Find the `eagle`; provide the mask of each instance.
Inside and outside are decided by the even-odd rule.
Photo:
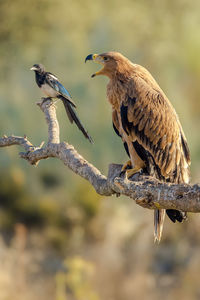
[[[123,165],[122,171],[126,172],[127,179],[137,172],[143,172],[164,182],[177,183],[188,183],[189,179],[190,153],[186,138],[176,112],[172,105],[156,81],[147,69],[140,65],[133,63],[123,55],[117,52],[109,52],[101,54],[90,54],[86,57],[85,62],[91,60],[103,66],[103,68],[91,76],[104,75],[108,77],[109,81],[107,87],[107,97],[112,109],[112,120],[114,131],[121,138],[130,160]],[[187,219],[186,212],[171,209],[154,209],[154,241],[159,243],[161,239],[165,214],[169,217],[172,222],[182,222]]]

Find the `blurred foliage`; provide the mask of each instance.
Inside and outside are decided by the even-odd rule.
[[[113,132],[111,121],[111,109],[106,100],[106,78],[91,79],[90,76],[98,66],[91,64],[84,65],[84,58],[90,53],[99,53],[111,50],[119,51],[136,63],[143,65],[151,72],[173,104],[179,116],[191,150],[192,160],[192,182],[200,182],[200,142],[199,138],[200,116],[199,86],[200,66],[198,57],[200,50],[199,30],[200,26],[199,16],[200,4],[199,0],[166,0],[162,1],[132,0],[82,1],[54,0],[0,0],[0,114],[0,135],[9,134],[21,135],[26,134],[33,144],[40,145],[41,141],[46,140],[47,132],[45,120],[35,103],[42,96],[35,83],[34,74],[28,70],[35,63],[43,63],[48,71],[55,73],[70,92],[78,107],[78,114],[96,143],[92,146],[85,140],[77,129],[69,123],[62,105],[59,102],[57,111],[62,140],[72,143],[83,156],[106,174],[109,162],[123,163],[127,158],[120,139]],[[0,280],[0,299],[17,299],[16,292],[20,300],[35,299],[35,295],[44,299],[54,299],[57,290],[59,299],[82,300],[88,292],[88,299],[130,300],[135,299],[200,299],[199,280],[199,216],[190,217],[189,222],[183,225],[165,224],[164,236],[161,246],[155,247],[152,243],[152,234],[153,228],[152,213],[122,199],[109,198],[105,202],[88,183],[71,172],[59,160],[52,159],[41,161],[38,167],[34,168],[18,158],[18,149],[11,147],[1,149],[0,164],[0,227],[2,235],[0,258],[1,265]]]
[[[93,191],[88,190],[87,186],[79,183],[79,187],[66,198],[67,193],[62,197],[63,188],[59,185],[55,187],[56,180],[53,180],[53,187],[47,185],[47,181],[40,180],[41,184],[42,182],[47,193],[44,193],[42,187],[39,194],[30,187],[21,169],[17,168],[13,168],[10,170],[5,170],[1,173],[2,177],[0,181],[0,217],[0,225],[1,229],[11,233],[13,232],[13,226],[19,222],[32,229],[38,230],[39,228],[44,231],[49,244],[59,251],[62,251],[66,245],[70,244],[71,236],[73,237],[73,232],[81,232],[82,239],[93,236],[93,230],[90,229],[90,224],[95,216],[98,212],[100,203],[99,201],[100,197]],[[52,175],[51,177],[50,183],[52,183]],[[42,178],[44,179],[44,174],[42,174]],[[50,190],[48,194],[48,186]]]
[[[93,289],[91,285],[91,280],[94,273],[94,269],[92,263],[86,261],[79,257],[72,257],[64,262],[64,266],[66,267],[67,272],[61,272],[57,273],[56,278],[57,287],[56,288],[56,300],[71,300],[69,299],[76,300],[98,300],[99,298],[96,293]]]

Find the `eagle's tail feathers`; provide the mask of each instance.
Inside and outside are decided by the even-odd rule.
[[[163,227],[165,216],[165,209],[155,209],[154,212],[154,241],[155,243],[159,243],[161,239],[162,235]]]

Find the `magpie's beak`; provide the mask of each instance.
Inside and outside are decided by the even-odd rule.
[[[97,54],[89,54],[85,59],[85,63],[89,60],[91,60],[99,64],[104,65],[104,63],[101,56]],[[96,76],[97,75],[101,75],[103,70],[103,67],[101,70],[95,73],[91,76],[92,78]]]
[[[33,66],[33,67],[30,68],[30,70],[35,71],[37,70],[37,68]]]

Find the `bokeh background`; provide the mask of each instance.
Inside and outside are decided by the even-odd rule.
[[[200,299],[200,218],[199,214],[189,215],[189,221],[183,224],[172,224],[166,219],[162,241],[159,246],[153,244],[153,212],[138,206],[127,198],[106,198],[98,196],[88,183],[68,170],[60,161],[53,159],[40,162],[37,168],[31,166],[25,161],[19,159],[18,153],[22,149],[14,147],[0,149],[0,300],[30,300],[34,299],[63,300],[99,300],[168,299]],[[111,109],[106,100],[106,89],[107,79],[102,77],[91,79],[90,75],[99,68],[94,64],[84,64],[84,58],[90,53],[98,53],[114,50],[122,53],[133,61],[146,67],[154,76],[173,104],[178,113],[190,146],[192,159],[191,174],[192,183],[200,182],[200,141],[199,137],[200,121],[200,62],[199,58],[200,48],[200,0],[167,0],[161,1],[129,0],[75,1],[63,0],[0,0],[0,135],[26,135],[35,146],[47,140],[47,130],[44,117],[35,103],[40,99],[41,94],[34,81],[34,74],[29,69],[35,63],[43,63],[48,71],[56,74],[72,95],[78,107],[78,113],[94,140],[94,145],[90,145],[76,128],[68,122],[62,104],[57,104],[57,112],[61,130],[62,140],[72,143],[79,152],[106,175],[109,163],[123,163],[127,158],[120,140],[113,131],[111,121]]]

